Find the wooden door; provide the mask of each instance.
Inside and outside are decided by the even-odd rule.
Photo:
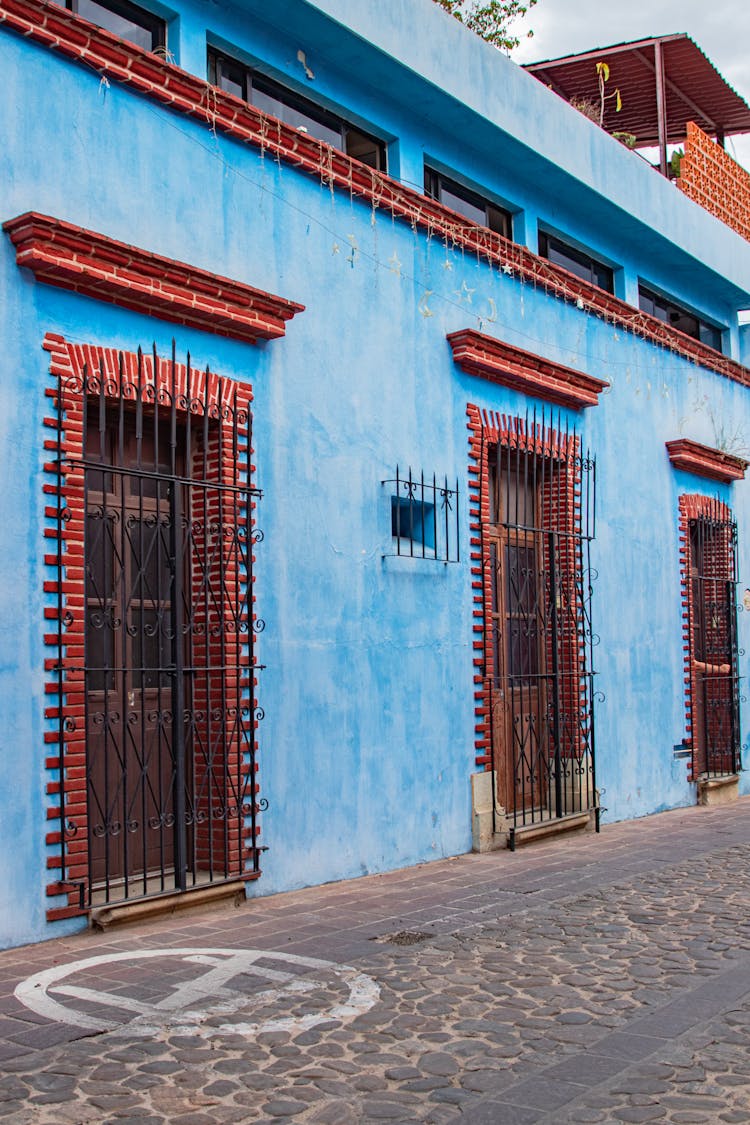
[[[174,861],[174,791],[175,777],[173,693],[174,638],[172,607],[174,537],[170,513],[170,489],[167,434],[146,433],[137,438],[133,427],[108,420],[105,427],[88,429],[86,457],[104,462],[107,470],[86,469],[86,641],[87,769],[91,876],[93,884],[141,881],[146,893],[149,871],[168,872]]]
[[[499,803],[511,814],[544,810],[549,803],[550,759],[546,709],[545,656],[545,584],[537,480],[530,457],[519,472],[519,464],[503,464],[492,474],[489,539],[493,672],[492,695],[492,733]]]
[[[692,618],[691,641],[691,665],[693,685],[692,714],[693,749],[696,771],[699,775],[728,774],[735,770],[735,745],[737,741],[734,680],[734,586],[731,573],[730,528],[728,523],[709,519],[695,519],[690,523],[690,571]]]

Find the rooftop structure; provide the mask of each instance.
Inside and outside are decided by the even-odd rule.
[[[750,106],[725,80],[697,44],[686,34],[675,34],[622,43],[528,64],[525,68],[570,103],[592,107],[597,118],[601,114],[601,125],[611,133],[632,136],[634,148],[659,148],[659,168],[664,176],[668,173],[667,145],[685,143],[691,121],[723,147],[726,136],[750,133]],[[601,100],[597,66],[603,62],[609,67],[608,92],[619,89],[622,108],[617,109],[611,98]]]

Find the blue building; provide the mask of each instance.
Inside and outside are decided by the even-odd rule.
[[[750,508],[743,453],[750,445],[750,341],[739,314],[750,307],[750,245],[732,229],[547,87],[425,0],[392,0],[388,21],[366,0],[289,0],[135,5],[128,0],[0,0],[0,44],[7,105],[0,159],[2,305],[0,676],[0,944],[24,944],[163,905],[235,894],[261,895],[461,853],[518,844],[538,835],[748,793],[740,755],[749,732],[740,692],[749,637],[742,602]],[[685,158],[736,175],[700,120]],[[731,118],[713,132],[750,127],[749,109],[730,91]],[[662,158],[675,137],[661,122]]]

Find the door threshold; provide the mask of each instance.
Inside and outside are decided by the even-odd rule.
[[[570,814],[560,817],[518,826],[511,825],[507,832],[507,845],[512,851],[520,844],[527,844],[536,840],[569,832],[588,828],[592,823],[596,810],[592,809],[576,813]]]
[[[734,773],[719,775],[708,775],[704,774],[699,777],[697,785],[698,804],[702,806],[714,806],[728,804],[738,799],[739,793],[739,774]]]
[[[249,876],[241,876],[234,879],[219,883],[199,885],[184,891],[172,891],[141,899],[112,903],[92,908],[90,912],[90,923],[92,927],[103,931],[116,926],[125,925],[157,917],[174,914],[180,911],[213,906],[231,899],[236,907],[245,899],[245,886]],[[253,873],[249,878],[258,877]]]

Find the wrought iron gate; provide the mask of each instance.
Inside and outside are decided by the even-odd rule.
[[[705,500],[703,514],[689,521],[690,588],[688,597],[689,613],[692,747],[692,773],[695,778],[724,776],[736,773],[740,768],[739,682],[736,591],[737,575],[736,561],[737,525],[726,505],[717,500]]]
[[[176,363],[173,349],[171,360],[101,351],[79,378],[58,380],[59,543],[76,526],[83,544],[81,606],[61,616],[59,642],[61,744],[82,733],[85,744],[85,794],[72,769],[62,770],[63,869],[72,883],[78,873],[82,906],[153,895],[260,873],[257,816],[260,807],[255,780],[255,729],[263,714],[255,699],[256,670],[252,639],[264,624],[253,615],[252,552],[263,533],[254,528],[253,512],[261,493],[250,484],[251,422],[247,394],[229,380]],[[71,658],[76,613],[81,615],[82,666]],[[74,572],[59,549],[60,588]]]
[[[595,532],[595,461],[582,453],[577,436],[533,419],[513,421],[486,449],[484,486],[486,505],[482,528],[484,571],[486,704],[490,719],[492,765],[496,779],[496,808],[502,808],[512,847],[517,829],[593,810],[598,828],[598,805],[595,780],[593,708],[593,649],[598,640],[591,628],[592,573],[589,548]]]

